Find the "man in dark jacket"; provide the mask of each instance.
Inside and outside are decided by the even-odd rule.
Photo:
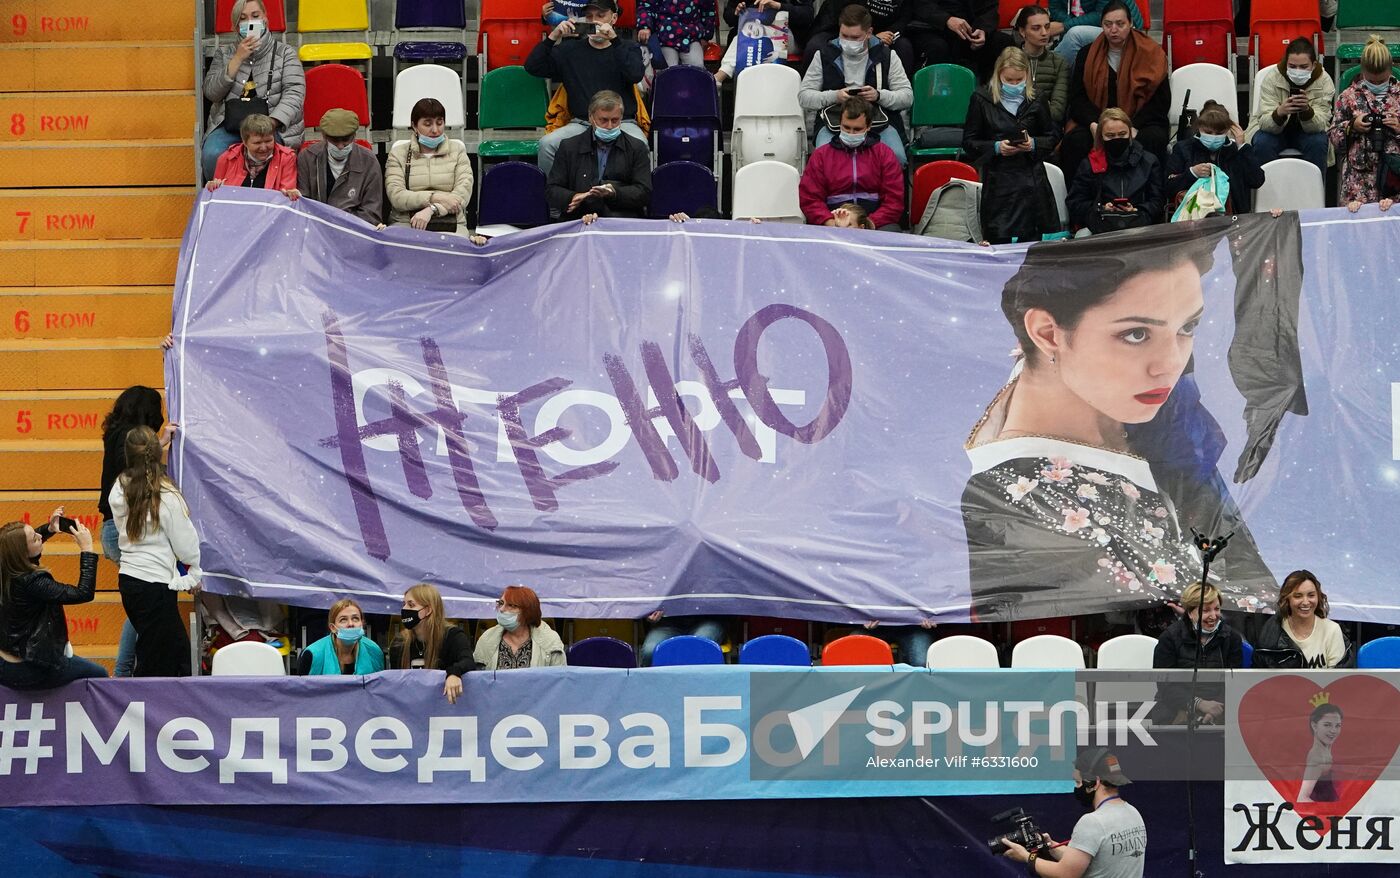
[[[822,48],[837,38],[841,26],[840,19],[845,9],[852,5],[864,7],[869,11],[873,33],[885,48],[899,56],[903,68],[911,74],[919,68],[919,56],[908,32],[914,6],[923,0],[827,0],[816,15],[813,31],[804,48],[802,64],[804,70]]]
[[[343,109],[330,109],[322,116],[318,127],[325,140],[308,144],[297,157],[298,187],[302,196],[331,206],[352,214],[377,227],[384,222],[384,183],[381,168],[373,153],[354,141],[360,122],[354,112]]]
[[[547,194],[551,210],[557,212],[561,220],[577,219],[587,214],[621,217],[641,217],[645,215],[651,191],[650,162],[647,149],[633,138],[622,136],[623,98],[615,92],[601,90],[593,98],[588,109],[589,129],[564,141],[549,172]]]
[[[952,63],[975,70],[979,81],[984,82],[988,79],[996,59],[1004,49],[1014,44],[1010,35],[999,30],[999,5],[997,0],[907,0],[911,5],[907,34],[923,64]]]
[[[1197,640],[1196,626],[1199,620],[1200,669],[1213,670],[1243,667],[1243,639],[1222,617],[1220,592],[1215,585],[1195,583],[1184,589],[1181,601],[1187,612],[1159,636],[1153,659],[1153,667],[1159,669],[1190,669],[1196,666]],[[1157,704],[1151,715],[1154,723],[1183,724],[1192,712],[1203,722],[1218,723],[1224,718],[1224,682],[1213,675],[1197,685],[1194,698],[1188,682],[1160,683],[1157,692]]]

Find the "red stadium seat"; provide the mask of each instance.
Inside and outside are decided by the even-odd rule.
[[[879,638],[860,634],[852,634],[838,639],[827,645],[821,656],[822,666],[843,666],[888,665],[893,664],[893,655],[890,645]]]
[[[530,52],[546,35],[548,31],[537,13],[533,19],[527,20],[481,20],[478,53],[486,57],[486,71],[511,66],[522,66]]]
[[[1006,29],[1012,26],[1011,21],[1014,14],[1027,5],[1038,5],[1042,7],[1048,7],[1048,0],[999,0],[999,28]]]
[[[216,9],[214,19],[214,33],[219,35],[234,33],[231,21],[231,11],[237,0],[216,0]],[[285,11],[283,0],[264,0],[269,31],[281,33],[287,31]],[[537,11],[540,4],[536,4]]]
[[[1234,69],[1235,51],[1235,39],[1232,6],[1231,0],[1166,0],[1163,19],[1163,42],[1173,70],[1192,63],[1210,63]]]
[[[914,174],[912,190],[911,218],[917,218],[922,216],[931,194],[953,178],[957,178],[975,182],[979,181],[979,176],[975,168],[965,163],[951,160],[940,160],[920,166]]]
[[[364,75],[355,68],[335,63],[328,63],[308,68],[305,72],[305,97],[303,113],[308,127],[316,127],[327,110],[339,108],[355,112],[361,125],[367,127],[370,123],[368,96]]]
[[[1319,56],[1325,53],[1325,43],[1319,20],[1314,11],[1314,18],[1258,21],[1253,25],[1250,42],[1250,51],[1255,70],[1275,65],[1284,57],[1286,47],[1294,38],[1303,37],[1312,38]]]
[[[1146,31],[1151,29],[1152,23],[1150,7],[1150,0],[1135,0],[1143,22],[1142,30]]]

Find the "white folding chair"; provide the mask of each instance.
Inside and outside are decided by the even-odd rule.
[[[1064,172],[1059,166],[1051,162],[1043,163],[1056,203],[1057,214],[1062,225],[1067,229],[1069,218],[1067,204],[1067,187]]]
[[[246,641],[229,644],[217,650],[213,655],[212,676],[286,676],[286,669],[282,656],[276,648],[266,643]]]
[[[1065,669],[1078,670],[1086,667],[1083,651],[1079,644],[1069,638],[1053,634],[1043,634],[1030,637],[1016,644],[1012,651],[1011,667],[1015,669]],[[1075,698],[1089,709],[1088,685],[1078,681],[1075,686]]]
[[[800,176],[796,168],[782,161],[762,160],[745,165],[736,172],[733,196],[733,218],[737,220],[757,218],[767,221],[794,223],[806,222],[800,206],[798,191]]]
[[[1172,135],[1177,130],[1184,106],[1198,112],[1208,100],[1215,100],[1228,110],[1233,116],[1237,114],[1237,99],[1238,91],[1234,73],[1227,68],[1207,63],[1195,63],[1186,65],[1171,73],[1170,79],[1171,97],[1170,114]]]
[[[1320,170],[1309,161],[1298,158],[1280,158],[1263,164],[1265,183],[1255,192],[1253,212],[1266,212],[1274,208],[1292,211],[1325,207],[1325,194],[1324,181]]]
[[[801,78],[796,69],[779,64],[760,64],[743,69],[736,81],[735,113],[730,148],[736,172],[744,166],[755,161],[771,160],[787,163],[800,171],[805,163],[807,144],[804,113],[797,99]]]
[[[1126,634],[1106,640],[1098,649],[1096,667],[1100,670],[1150,670],[1153,666],[1153,658],[1157,643],[1157,639],[1139,634]],[[1140,703],[1155,698],[1156,686],[1152,682],[1098,681],[1094,688],[1094,702],[1109,704],[1110,715],[1120,718],[1125,718],[1116,706],[1118,701],[1126,703],[1128,716],[1132,715]]]
[[[934,670],[965,669],[997,669],[1001,666],[995,645],[983,638],[966,635],[955,635],[937,640],[929,646],[926,658],[926,668]]]
[[[442,102],[445,110],[445,127],[460,137],[465,125],[465,107],[462,80],[458,73],[447,67],[435,64],[422,64],[402,69],[395,78],[392,126],[396,131],[408,132],[411,128],[411,109],[418,100],[430,97]]]

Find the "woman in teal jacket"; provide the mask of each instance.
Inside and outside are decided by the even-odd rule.
[[[311,644],[301,653],[299,660],[299,673],[303,675],[363,675],[385,670],[384,654],[378,644],[364,636],[363,611],[353,599],[345,598],[333,603],[328,614],[330,634]]]

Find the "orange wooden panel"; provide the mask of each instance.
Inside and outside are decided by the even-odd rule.
[[[94,339],[71,341],[0,341],[0,391],[66,390],[99,388],[106,389],[121,389],[131,385],[164,386],[164,371],[159,339]]]
[[[0,188],[34,187],[125,186],[156,186],[195,185],[196,154],[192,127],[188,136],[178,140],[151,140],[135,143],[120,141],[0,141]]]
[[[122,92],[53,92],[0,94],[0,142],[41,141],[173,139],[192,136],[198,109],[193,91],[126,91]]]
[[[98,509],[98,493],[97,486],[101,471],[93,474],[91,480],[93,487],[89,490],[66,491],[0,492],[0,522],[21,521],[34,525],[44,523],[53,510],[62,507],[66,516],[80,520],[96,534],[101,522],[101,515]],[[58,545],[50,542],[50,547]],[[46,549],[46,557],[51,553]]]
[[[196,4],[185,0],[158,0],[135,9],[128,0],[5,0],[0,6],[0,43],[118,41],[166,41],[195,39]]]
[[[171,331],[172,290],[167,286],[131,287],[58,287],[0,288],[0,339],[158,338]]]
[[[68,287],[83,283],[98,285],[150,285],[173,284],[178,260],[179,241],[170,239],[135,241],[46,241],[0,242],[0,276],[10,285]]]
[[[137,45],[118,45],[99,43],[0,44],[0,81],[8,92],[165,90],[192,90],[195,85],[195,52],[193,43],[187,41]]]
[[[79,439],[99,437],[102,423],[110,410],[119,391],[112,389],[100,391],[0,391],[0,439],[19,440]]]
[[[88,488],[94,484],[94,473],[99,475],[102,461],[102,445],[100,440],[42,441],[20,441],[0,440],[0,491],[60,490]]]
[[[73,644],[76,652],[80,646],[93,646],[119,643],[121,632],[126,616],[118,593],[102,592],[97,595],[95,600],[89,603],[65,606],[65,613],[67,618],[69,639]],[[117,566],[104,559],[99,564],[99,571],[108,568],[115,572]],[[72,584],[74,580],[58,577],[55,570],[55,577],[58,581]]]
[[[53,241],[113,239],[177,239],[182,236],[197,192],[193,187],[162,187],[158,188],[109,188],[0,190],[0,240],[32,240]]]

